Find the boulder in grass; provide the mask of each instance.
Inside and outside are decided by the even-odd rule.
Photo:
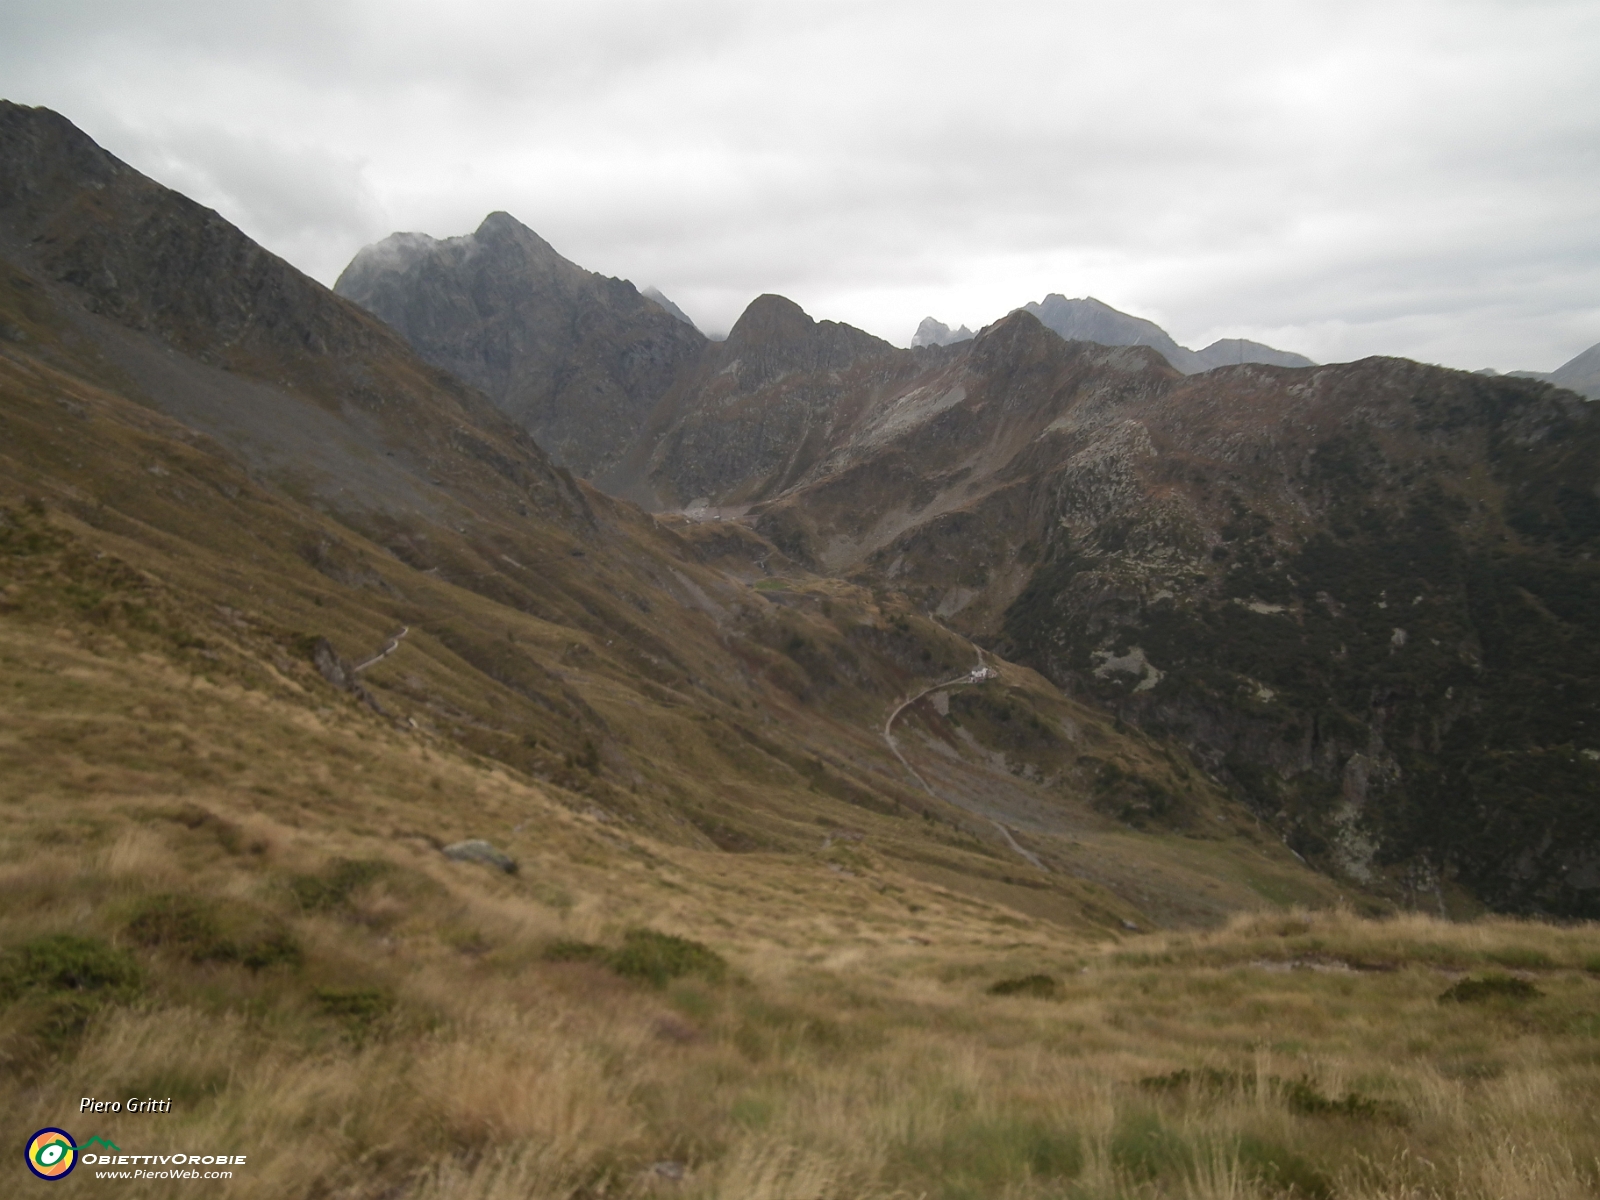
[[[479,839],[470,839],[445,846],[442,852],[448,857],[456,861],[475,862],[498,869],[508,874],[515,874],[518,870],[518,864],[515,860],[486,841]]]

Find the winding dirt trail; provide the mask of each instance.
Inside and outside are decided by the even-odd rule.
[[[912,778],[933,798],[949,803],[956,803],[939,795],[927,781],[909,762],[898,746],[892,731],[896,719],[909,707],[931,694],[960,685],[981,683],[988,677],[981,673],[987,669],[982,648],[977,648],[978,669],[965,675],[932,685],[904,700],[891,711],[884,724],[883,737],[890,750]],[[1039,857],[1019,844],[1008,827],[996,819],[987,818],[1000,833],[1009,847],[1023,859],[1042,871],[1050,871]]]
[[[399,634],[395,636],[379,654],[353,667],[353,672],[361,672],[386,658],[395,651],[409,632],[409,626],[404,626]]]

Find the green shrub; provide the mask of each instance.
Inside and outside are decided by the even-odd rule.
[[[999,981],[987,988],[988,994],[999,996],[1024,996],[1047,999],[1054,998],[1059,992],[1059,983],[1055,978],[1047,974],[1035,974],[1026,976]]]
[[[277,966],[298,966],[303,960],[303,950],[293,935],[287,930],[274,930],[240,948],[239,961],[247,967],[256,970]]]
[[[373,988],[324,988],[315,989],[314,996],[323,1014],[342,1022],[347,1036],[356,1043],[364,1042],[374,1033],[381,1022],[393,1012],[395,1005],[394,999],[386,992]]]
[[[541,955],[544,961],[560,963],[571,962],[591,962],[604,963],[609,953],[606,948],[595,944],[574,940],[563,939],[547,944]]]
[[[1462,979],[1437,997],[1440,1003],[1482,1003],[1498,1000],[1521,1002],[1538,998],[1543,994],[1532,984],[1519,978],[1502,975],[1488,975],[1480,979]]]
[[[623,947],[607,956],[606,964],[619,975],[660,987],[672,979],[696,973],[712,982],[719,982],[726,975],[727,963],[717,953],[699,942],[647,929],[632,929],[625,933]]]
[[[1192,1149],[1180,1134],[1164,1125],[1156,1113],[1136,1113],[1124,1114],[1113,1131],[1110,1143],[1111,1161],[1120,1170],[1137,1179],[1152,1180],[1162,1176],[1179,1177],[1191,1174],[1194,1166]]]
[[[180,951],[194,961],[235,958],[235,949],[223,936],[214,908],[188,896],[163,894],[150,897],[143,901],[125,928],[132,941],[147,947],[166,947]]]
[[[238,962],[253,969],[298,964],[304,955],[292,933],[282,928],[260,928],[252,914],[239,913],[228,906],[190,896],[163,894],[147,898],[140,904],[125,930],[138,945],[170,949],[194,962]]]
[[[21,1009],[19,1027],[39,1050],[50,1056],[69,1050],[103,1004],[132,1000],[141,985],[141,972],[135,958],[97,938],[57,933],[32,939],[0,954],[0,1007],[15,1004]],[[13,1054],[13,1062],[29,1056]]]
[[[321,874],[291,876],[288,887],[304,911],[311,912],[327,912],[343,907],[355,891],[375,881],[392,870],[391,864],[380,860],[340,860],[336,860]]]
[[[1073,1178],[1083,1170],[1083,1152],[1077,1133],[1042,1120],[1020,1116],[952,1121],[937,1142],[907,1145],[906,1157],[939,1182],[938,1196],[953,1200],[1011,1194],[1011,1185]]]
[[[1168,1092],[1199,1090],[1220,1093],[1232,1093],[1245,1091],[1254,1081],[1240,1073],[1207,1067],[1194,1069],[1184,1068],[1167,1074],[1142,1078],[1138,1082],[1138,1086],[1147,1091]]]
[[[1309,1116],[1338,1116],[1365,1119],[1387,1119],[1399,1123],[1402,1115],[1393,1104],[1351,1092],[1336,1100],[1321,1093],[1308,1075],[1291,1081],[1274,1081],[1290,1111]]]
[[[1306,1159],[1291,1149],[1276,1142],[1246,1134],[1240,1139],[1237,1150],[1239,1164],[1244,1173],[1259,1180],[1275,1195],[1284,1195],[1307,1200],[1332,1200],[1335,1194],[1334,1185],[1331,1179]]]
[[[99,939],[69,934],[51,934],[32,939],[5,952],[0,958],[0,999],[15,999],[29,992],[91,994],[109,999],[130,996],[138,991],[141,981],[139,965],[133,957]]]

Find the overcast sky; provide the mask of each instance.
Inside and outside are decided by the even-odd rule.
[[[905,345],[923,315],[976,328],[1050,292],[1090,296],[1157,321],[1188,346],[1243,335],[1332,362],[1385,352],[1461,367],[1550,369],[1600,340],[1600,3],[1595,0],[1150,0],[1146,2],[718,2],[326,0],[245,5],[214,0],[0,0],[0,96],[61,111],[124,161],[211,206],[308,273],[329,284],[359,247],[396,230],[464,234],[495,208],[512,212],[579,265],[659,287],[709,332],[725,331],[752,297],[767,290]]]

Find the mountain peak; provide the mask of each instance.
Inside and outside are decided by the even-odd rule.
[[[938,345],[950,345],[974,338],[973,332],[964,324],[954,331],[947,325],[930,316],[923,319],[911,341],[912,347],[918,347]]]
[[[729,332],[726,344],[731,347],[749,344],[802,341],[817,329],[817,322],[792,300],[777,294],[762,294],[750,303]]]
[[[400,332],[425,359],[482,389],[501,410],[534,435],[559,463],[590,477],[611,466],[621,446],[675,379],[679,369],[697,358],[706,343],[699,331],[627,282],[593,273],[564,258],[533,230],[503,210],[489,213],[473,233],[441,240],[420,234],[397,234],[361,251],[341,275],[334,288]]]
[[[694,327],[694,322],[680,307],[653,285],[649,285],[639,290],[642,296],[660,306],[670,315],[684,324]]]
[[[16,203],[47,203],[62,191],[86,185],[104,185],[130,169],[99,146],[68,119],[48,108],[24,106],[0,99],[0,157],[7,168],[0,172],[0,209]]]
[[[488,214],[473,233],[465,240],[471,243],[490,246],[500,251],[515,246],[541,257],[551,257],[567,262],[550,244],[531,228],[508,213],[498,210]]]

